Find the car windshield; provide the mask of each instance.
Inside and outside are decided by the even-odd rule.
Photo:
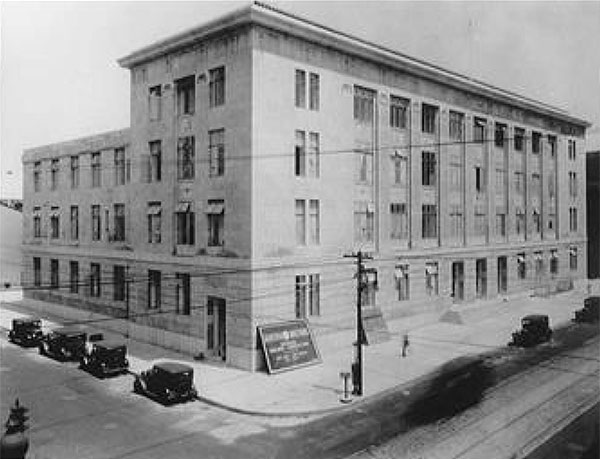
[[[115,347],[111,347],[97,346],[96,351],[99,356],[107,357],[120,358],[124,358],[126,351],[125,346]]]

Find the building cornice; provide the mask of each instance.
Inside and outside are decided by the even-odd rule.
[[[214,20],[143,48],[119,60],[121,66],[129,69],[144,63],[193,45],[212,36],[247,25],[258,25],[352,55],[448,86],[487,97],[513,106],[562,120],[584,128],[591,126],[589,122],[583,119],[569,115],[566,111],[544,103],[497,87],[467,76],[403,54],[382,46],[330,28],[258,2],[254,2],[250,5]]]

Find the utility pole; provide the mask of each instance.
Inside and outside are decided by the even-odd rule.
[[[365,288],[368,288],[368,281],[367,276],[369,272],[376,272],[372,269],[364,269],[363,260],[372,258],[360,250],[356,253],[344,256],[347,258],[357,258],[357,274],[356,272],[357,282],[356,311],[356,341],[354,344],[356,348],[355,361],[352,365],[352,376],[353,388],[352,395],[363,396],[363,351],[362,347],[364,343],[364,334],[362,316],[362,293]]]

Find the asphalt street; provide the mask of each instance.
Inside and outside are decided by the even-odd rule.
[[[7,342],[4,335],[0,341],[1,362],[0,415],[7,418],[9,407],[16,397],[31,410],[28,433],[31,443],[28,459],[68,459],[163,458],[167,457],[180,458],[260,458],[276,456],[280,445],[297,420],[265,419],[239,415],[195,401],[180,405],[166,407],[132,392],[133,378],[130,374],[102,381],[78,369],[76,363],[61,363],[39,355],[36,349],[24,349]]]

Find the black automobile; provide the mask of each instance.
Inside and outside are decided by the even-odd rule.
[[[42,324],[39,318],[32,317],[30,318],[20,318],[12,320],[12,327],[8,334],[9,341],[24,346],[37,346],[42,338],[43,334],[41,328]]]
[[[80,367],[84,370],[98,377],[104,377],[127,373],[129,367],[129,363],[126,357],[127,351],[126,346],[123,342],[100,340],[102,341],[90,342],[85,346],[85,350],[80,362]]]
[[[133,388],[136,393],[145,395],[158,401],[166,405],[191,400],[197,397],[197,392],[193,383],[193,369],[186,365],[174,362],[163,362],[156,364],[150,369],[141,373],[140,375],[136,375]]]
[[[39,343],[39,354],[45,355],[64,361],[70,360],[79,362],[85,351],[85,347],[87,339],[87,333],[79,328],[71,327],[62,327],[51,331],[50,333],[44,335]]]
[[[547,315],[538,314],[534,314],[523,317],[521,323],[522,329],[512,333],[512,340],[508,346],[527,347],[531,347],[550,340],[552,335],[552,331],[549,325],[549,319]]]
[[[590,296],[584,300],[584,307],[581,309],[576,311],[574,321],[580,323],[584,322],[591,323],[598,322],[600,319],[600,296]]]

